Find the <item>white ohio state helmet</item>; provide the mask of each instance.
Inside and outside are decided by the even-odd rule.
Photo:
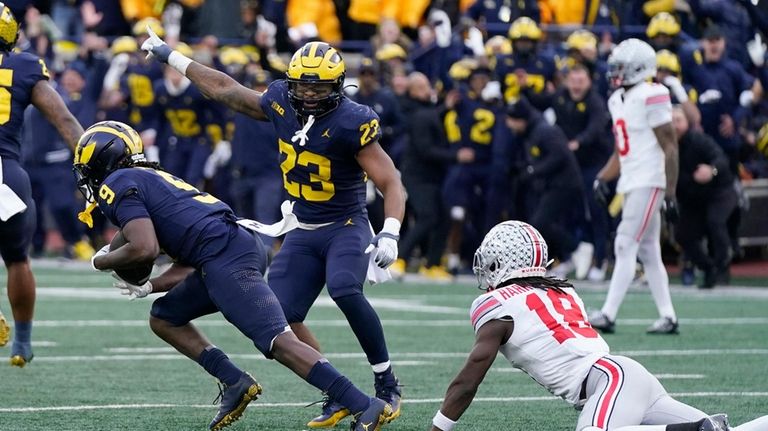
[[[528,224],[520,221],[506,221],[497,225],[490,230],[475,253],[473,265],[473,270],[479,282],[478,288],[484,290],[495,289],[502,283],[510,279],[529,277],[545,277],[548,255],[548,247],[543,237],[535,228]]]
[[[614,48],[608,58],[608,76],[610,84],[614,87],[625,86],[631,86],[644,81],[656,75],[656,54],[653,48],[647,43],[641,40],[634,38],[630,38],[622,42]]]

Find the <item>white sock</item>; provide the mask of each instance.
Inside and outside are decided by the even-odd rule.
[[[386,362],[371,365],[374,373],[382,373],[386,371],[391,365],[390,361],[386,361]]]
[[[660,245],[657,239],[652,241],[643,241],[639,250],[639,256],[644,268],[645,275],[648,281],[648,285],[659,313],[660,317],[668,317],[675,321],[677,320],[675,311],[673,306],[669,289],[669,282],[668,275],[662,261]]]
[[[615,321],[620,307],[628,289],[634,277],[635,273],[637,254],[639,244],[630,237],[623,235],[618,235],[615,241],[615,250],[616,260],[610,283],[609,288],[602,311],[610,321]]]

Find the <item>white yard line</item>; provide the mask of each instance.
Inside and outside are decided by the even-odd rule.
[[[148,320],[117,320],[97,319],[95,320],[38,320],[34,322],[35,327],[54,327],[59,328],[82,327],[144,327],[148,325]],[[429,319],[420,320],[412,319],[381,319],[383,326],[398,327],[470,327],[469,318],[465,319],[441,319],[437,320]],[[731,318],[695,318],[691,319],[681,318],[679,323],[684,326],[743,325],[763,325],[768,324],[768,317],[735,317]],[[327,320],[306,320],[307,325],[311,327],[346,327],[350,324],[344,319],[329,319]],[[202,327],[220,327],[231,326],[231,324],[222,319],[206,319],[195,321],[195,324]],[[621,325],[634,326],[646,326],[653,323],[655,319],[629,318],[619,320]]]
[[[165,353],[158,353],[168,351],[158,348],[146,348],[151,349],[152,354],[124,354],[77,356],[35,356],[35,362],[82,362],[86,363],[96,361],[129,361],[152,360],[156,361],[167,360],[187,360],[184,356],[175,352]],[[768,355],[768,349],[693,349],[689,350],[653,350],[619,351],[613,353],[639,357],[646,356],[686,356],[709,355],[728,355],[733,356],[756,355]],[[443,359],[456,358],[467,358],[468,352],[394,352],[389,355],[395,360]],[[348,353],[326,353],[325,356],[330,359],[360,359],[366,356],[361,352]],[[233,353],[227,355],[233,359],[266,360],[262,355],[256,353],[242,354]],[[127,348],[119,348],[125,353],[132,352]]]
[[[63,406],[27,407],[6,407],[0,408],[0,413],[25,413],[58,412],[97,410],[122,410],[131,409],[140,410],[144,409],[181,408],[213,410],[218,407],[208,404],[116,404],[94,405]],[[675,397],[768,397],[768,392],[684,392],[669,394]],[[560,397],[548,396],[520,396],[516,397],[483,397],[475,398],[472,402],[489,403],[559,401]],[[270,403],[253,402],[249,407],[260,408],[303,407],[311,402],[302,402]],[[413,399],[404,398],[402,403],[411,404],[436,404],[442,402],[442,398],[435,398]]]

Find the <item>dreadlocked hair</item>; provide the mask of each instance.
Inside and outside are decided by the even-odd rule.
[[[568,280],[549,276],[541,277],[531,277],[515,278],[507,280],[496,288],[499,288],[513,284],[517,286],[544,289],[552,289],[563,292],[563,289],[573,289],[574,287]]]

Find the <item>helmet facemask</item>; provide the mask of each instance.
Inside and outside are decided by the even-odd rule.
[[[333,81],[324,80],[300,79],[296,79],[288,78],[288,93],[291,105],[298,114],[305,118],[311,115],[319,117],[332,111],[339,105],[342,94],[343,75],[341,78]]]

